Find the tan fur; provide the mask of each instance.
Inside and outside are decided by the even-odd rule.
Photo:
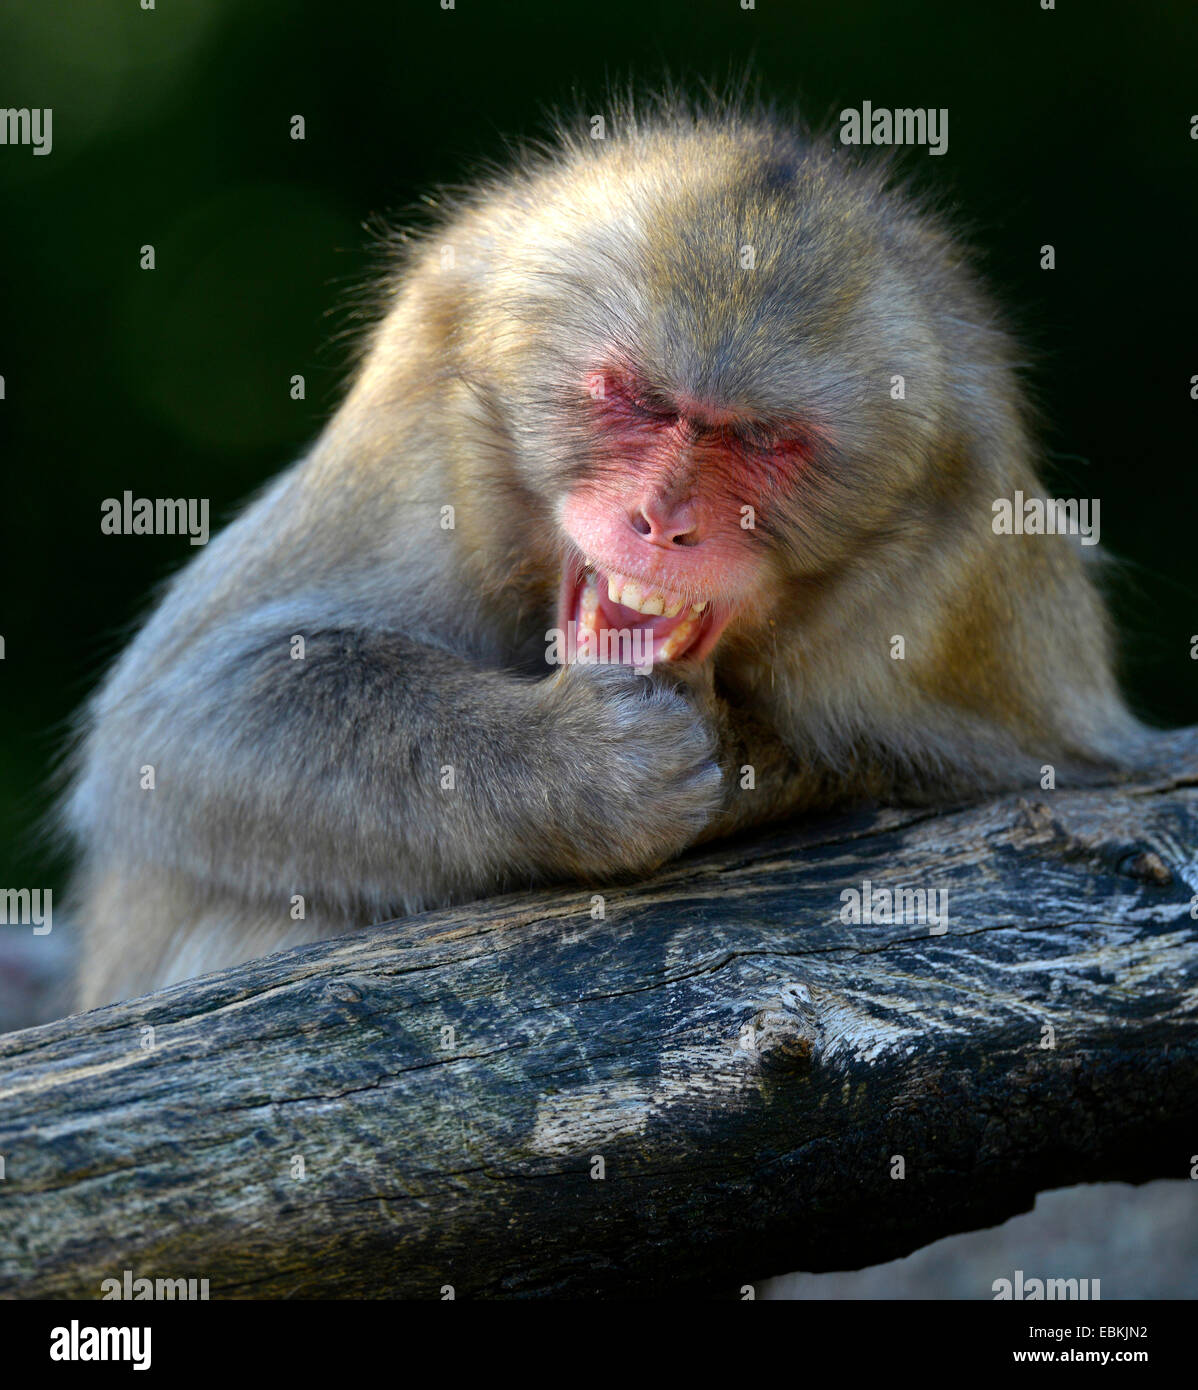
[[[994,536],[991,502],[1039,487],[1011,343],[949,232],[886,178],[761,112],[674,106],[616,113],[606,142],[564,130],[556,149],[476,188],[408,246],[351,392],[313,448],[181,573],[88,708],[66,820],[80,850],[75,904],[86,933],[80,999],[85,1006],[411,909],[564,877],[605,879],[643,872],[698,840],[797,810],[871,797],[953,799],[993,787],[1034,785],[1044,762],[1066,780],[1109,766],[1137,733],[1114,684],[1107,619],[1076,548],[1067,538]],[[761,497],[761,533],[713,538],[757,575],[750,589],[713,564],[710,597],[739,605],[710,661],[643,681],[615,669],[546,673],[542,657],[564,563],[575,553],[561,523],[563,501],[595,471],[579,381],[615,351],[634,358],[660,389],[753,418],[785,411],[810,424],[819,443],[810,467],[785,491]],[[673,492],[719,483],[711,447],[696,443],[679,454]],[[738,768],[757,767],[757,790],[740,791]],[[291,635],[308,638],[307,659],[290,661]],[[891,374],[907,377],[907,400],[890,399]],[[153,793],[137,787],[142,764],[158,771]],[[736,258],[748,242],[757,267],[745,274]],[[458,771],[456,793],[440,787],[445,765]],[[456,509],[452,531],[438,524],[444,504]],[[895,634],[906,639],[905,660],[890,657]]]

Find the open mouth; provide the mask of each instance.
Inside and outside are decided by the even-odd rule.
[[[560,624],[564,631],[573,622],[575,638],[581,659],[597,660],[638,666],[685,659],[701,660],[712,650],[731,614],[713,602],[588,564],[581,569],[567,569],[562,586]]]

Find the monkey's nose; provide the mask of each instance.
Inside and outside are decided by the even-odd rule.
[[[662,505],[650,498],[638,504],[633,510],[630,519],[634,530],[648,542],[663,545],[688,546],[698,544],[701,538],[698,525],[692,509],[688,504],[674,506]]]

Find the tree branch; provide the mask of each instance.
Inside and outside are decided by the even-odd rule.
[[[1158,765],[1113,788],[1014,796],[943,814],[899,809],[810,823],[695,854],[636,886],[607,890],[600,920],[590,890],[539,891],[427,914],[265,959],[103,1010],[0,1038],[0,1296],[94,1296],[104,1277],[208,1277],[212,1296],[440,1296],[650,1295],[725,1292],[777,1272],[861,1267],[1028,1209],[1038,1189],[1085,1181],[1188,1177],[1198,1102],[1198,928],[1189,906],[1198,889],[1198,729],[1160,738]],[[908,921],[844,922],[843,890],[947,891],[947,932]]]

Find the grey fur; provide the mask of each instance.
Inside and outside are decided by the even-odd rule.
[[[313,448],[187,566],[89,704],[64,818],[80,852],[74,901],[86,934],[79,1000],[85,1007],[396,913],[559,877],[603,880],[648,869],[700,838],[809,806],[868,796],[947,799],[992,786],[1034,784],[1045,761],[1077,777],[1116,757],[1137,732],[1111,677],[1109,631],[1100,601],[1068,543],[990,533],[990,499],[1037,487],[1013,347],[949,233],[873,169],[759,112],[675,107],[619,115],[605,143],[571,136],[461,200],[439,225],[410,243],[350,395]],[[728,629],[711,669],[641,678],[610,668],[547,673],[541,659],[566,545],[556,518],[561,497],[586,469],[587,441],[569,394],[613,343],[652,367],[670,387],[806,414],[830,442],[800,494],[778,498],[759,539],[764,586],[758,602]],[[740,792],[736,771],[748,761],[760,771],[756,794]],[[748,238],[757,268],[746,277],[735,258]],[[910,383],[905,402],[887,394],[893,372]],[[906,661],[890,658],[894,633],[907,639]],[[149,764],[157,787],[141,790],[138,769]],[[443,505],[456,508],[454,529],[440,526]]]

